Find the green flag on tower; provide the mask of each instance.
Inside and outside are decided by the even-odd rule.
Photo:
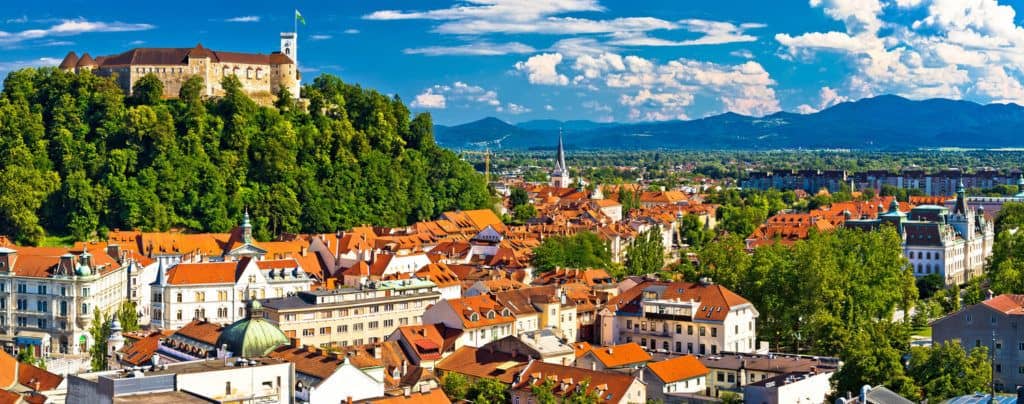
[[[306,21],[305,20],[299,11],[299,10],[296,9],[295,12],[295,19],[299,22],[300,22],[304,25],[306,25]]]

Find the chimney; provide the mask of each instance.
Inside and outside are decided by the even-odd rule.
[[[107,244],[106,252],[109,256],[121,261],[122,259],[120,246],[117,244]]]
[[[402,370],[401,374],[403,378],[404,377],[407,375],[408,371],[408,363],[406,360],[402,360]]]
[[[371,347],[372,353],[375,359],[381,359],[382,349],[383,345],[375,345]]]
[[[300,255],[304,257],[305,256],[307,256],[307,248],[306,246],[302,246],[300,249]]]

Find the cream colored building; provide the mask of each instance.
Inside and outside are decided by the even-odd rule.
[[[295,33],[281,33],[281,50],[268,54],[263,54],[217,51],[205,48],[200,43],[192,48],[135,48],[119,54],[93,58],[86,52],[80,56],[70,51],[59,66],[62,70],[78,72],[91,71],[96,75],[114,77],[119,86],[130,96],[135,82],[149,74],[155,75],[163,84],[164,98],[177,98],[182,86],[191,76],[201,77],[205,84],[204,96],[220,96],[224,94],[221,84],[223,78],[233,76],[238,78],[247,94],[258,99],[274,95],[283,87],[288,89],[292,96],[298,98],[300,93],[300,78],[295,57]]]
[[[28,247],[0,247],[0,340],[4,340],[9,349],[30,345],[40,353],[86,353],[94,342],[88,332],[95,311],[108,314],[115,312],[127,296],[127,278],[125,266],[100,250],[94,255],[86,250],[74,251],[64,248]]]
[[[196,319],[204,319],[216,323],[231,323],[246,316],[245,307],[248,300],[255,299],[278,298],[309,290],[313,280],[299,265],[295,259],[257,261],[256,257],[244,257],[238,261],[187,263],[180,263],[165,271],[162,267],[158,270],[157,279],[151,286],[151,325],[165,329],[177,329]]]
[[[433,282],[415,278],[404,280],[384,281],[368,284],[358,288],[347,288],[332,290],[304,291],[291,296],[263,301],[265,314],[269,321],[275,324],[290,338],[297,338],[300,344],[324,347],[335,345],[343,346],[368,344],[385,340],[397,327],[421,324],[424,311],[440,299],[441,293]]]

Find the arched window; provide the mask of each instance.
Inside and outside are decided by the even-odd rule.
[[[236,77],[239,73],[240,71],[240,68],[238,67],[234,67],[233,72],[233,73]]]
[[[255,78],[258,79],[262,79],[262,70],[261,68],[257,68],[255,71]]]
[[[253,70],[251,67],[246,69],[246,77],[247,79],[251,79],[253,75]]]
[[[229,72],[229,68],[225,66],[225,67],[222,68],[222,76],[227,76]]]

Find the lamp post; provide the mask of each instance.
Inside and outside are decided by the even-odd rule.
[[[996,351],[996,331],[993,327],[992,334],[991,372],[990,383],[990,387],[991,391],[989,403],[994,404],[996,403],[995,371]]]

